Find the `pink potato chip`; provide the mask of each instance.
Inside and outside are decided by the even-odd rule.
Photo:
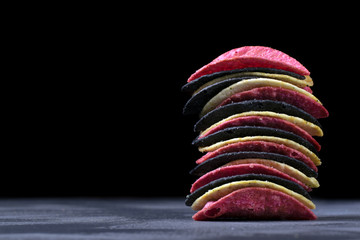
[[[300,63],[295,59],[284,53],[278,50],[269,47],[259,46],[246,46],[234,49],[233,49],[221,55],[208,64],[204,66],[191,75],[187,81],[190,82],[204,75],[210,74],[216,72],[238,69],[253,67],[271,68],[280,69],[296,73],[302,75],[310,75],[310,72]]]
[[[217,179],[237,175],[248,174],[252,173],[253,174],[261,174],[270,175],[278,177],[295,182],[301,186],[307,191],[311,191],[311,188],[306,185],[300,181],[290,176],[289,175],[274,168],[260,164],[250,163],[251,164],[234,165],[223,167],[221,167],[207,173],[196,180],[192,185],[190,192],[191,193],[203,186]]]
[[[281,101],[295,106],[307,112],[316,118],[325,118],[329,116],[327,109],[320,103],[306,96],[295,91],[283,88],[275,87],[258,87],[260,88],[255,88],[247,91],[236,93],[226,99],[219,105],[216,107],[220,107],[234,102],[239,102],[256,99],[259,100],[268,100]]]
[[[267,220],[271,219],[296,220],[315,220],[317,217],[311,210],[302,203],[293,197],[289,195],[279,191],[271,189],[258,187],[249,187],[247,188],[239,189],[225,196],[214,202],[208,202],[203,209],[197,212],[193,217],[194,220],[199,221],[218,219],[234,218],[239,219],[246,219]]]
[[[247,141],[245,142],[238,142],[226,145],[215,150],[207,153],[197,160],[196,163],[199,164],[209,159],[217,156],[224,153],[244,151],[269,152],[281,154],[298,160],[303,162],[315,171],[317,172],[318,170],[313,161],[306,155],[299,151],[284,145],[272,142],[262,141]]]
[[[314,146],[317,151],[320,151],[321,147],[319,143],[307,132],[301,128],[294,124],[288,121],[281,119],[273,117],[259,116],[245,116],[243,117],[239,117],[231,119],[216,126],[210,129],[203,134],[199,135],[199,139],[214,133],[221,130],[231,127],[240,126],[261,126],[280,129],[293,133],[303,138],[308,141]]]

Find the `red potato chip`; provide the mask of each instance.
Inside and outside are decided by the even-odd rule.
[[[259,135],[261,134],[258,135],[242,137],[237,137],[229,139],[223,141],[219,141],[209,146],[208,146],[203,147],[201,146],[197,149],[201,152],[212,152],[222,147],[239,142],[246,142],[261,141],[270,142],[278,144],[282,146],[285,146],[291,149],[296,150],[302,153],[315,163],[315,165],[318,166],[322,164],[322,163],[318,155],[303,145],[289,139],[280,137],[273,136]],[[296,153],[292,153],[295,154],[296,157]],[[226,131],[228,130],[223,130]]]
[[[278,50],[269,47],[257,46],[247,46],[233,49],[221,55],[208,64],[204,66],[191,75],[187,81],[189,82],[202,76],[216,72],[247,68],[254,67],[271,68],[280,69],[296,73],[302,75],[310,75],[310,72],[300,63],[295,59],[284,53]]]
[[[311,210],[302,203],[293,197],[285,193],[272,189],[257,187],[249,187],[236,190],[214,202],[208,202],[203,209],[197,212],[193,217],[194,220],[199,221],[218,219],[227,219],[231,218],[242,219],[271,220],[269,219],[298,220],[315,220],[317,217]]]
[[[233,165],[219,168],[207,173],[196,180],[192,185],[190,192],[191,193],[203,186],[217,179],[230,176],[247,174],[251,173],[256,174],[261,174],[270,175],[278,177],[295,182],[301,186],[307,191],[311,191],[311,188],[306,185],[300,181],[290,176],[289,175],[274,168],[260,164],[249,163],[249,164]]]
[[[242,151],[246,151],[265,152],[276,153],[290,157],[298,160],[303,162],[315,171],[317,172],[318,170],[313,161],[306,155],[299,151],[284,145],[272,142],[262,141],[247,141],[243,142],[238,142],[226,145],[215,150],[216,151],[209,152],[204,155],[195,162],[199,164],[209,159],[224,153],[237,152]]]
[[[255,99],[260,100],[268,100],[281,101],[295,106],[307,112],[316,118],[325,118],[329,116],[329,114],[325,107],[320,103],[306,96],[295,91],[283,88],[277,87],[258,87],[260,88],[255,88],[247,91],[236,93],[226,99],[219,105],[216,107],[220,107],[231,103],[238,102]]]
[[[199,139],[209,135],[226,128],[238,126],[261,126],[274,128],[281,129],[286,131],[291,132],[303,138],[308,141],[314,146],[317,151],[320,151],[321,147],[319,143],[307,132],[296,125],[288,121],[279,118],[262,116],[243,116],[245,117],[240,117],[229,120],[220,124],[200,135]]]

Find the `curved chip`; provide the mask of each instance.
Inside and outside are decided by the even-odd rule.
[[[297,193],[311,200],[311,198],[308,192],[298,184],[292,181],[287,180],[276,176],[261,174],[244,174],[240,175],[236,175],[217,179],[201,187],[186,197],[185,204],[190,207],[195,201],[207,192],[213,189],[226,184],[229,183],[242,181],[253,180],[263,181],[270,182],[277,184]]]
[[[200,137],[208,135],[219,130],[219,129],[223,129],[230,126],[235,126],[233,125],[239,126],[238,124],[239,120],[244,120],[244,117],[261,117],[260,120],[265,120],[261,122],[265,125],[264,121],[268,122],[270,121],[265,121],[269,118],[273,119],[279,119],[284,121],[281,123],[287,122],[292,124],[305,131],[312,136],[323,136],[323,132],[320,127],[310,122],[298,117],[292,116],[285,114],[268,111],[248,111],[250,112],[245,112],[237,114],[232,115],[212,125],[200,133]],[[299,132],[301,131],[296,131],[298,135],[304,136],[306,135]],[[280,128],[277,124],[276,126]],[[285,128],[288,129],[290,128]],[[308,137],[303,137],[306,138]]]
[[[269,68],[282,69],[287,71],[294,72],[301,75],[310,75],[310,72],[300,63],[295,59],[284,53],[278,50],[267,47],[259,46],[246,46],[234,49],[233,49],[221,55],[208,64],[204,66],[191,75],[187,81],[190,82],[204,75],[209,74],[216,72],[238,69],[253,67],[262,67]]]
[[[234,191],[214,202],[208,202],[204,208],[196,213],[193,217],[194,220],[199,221],[218,219],[245,219],[268,220],[273,219],[302,220],[313,220],[317,218],[313,212],[301,202],[295,198],[283,192],[271,189],[259,187],[249,187]]]
[[[205,88],[214,84],[231,79],[241,77],[262,78],[267,78],[279,80],[285,82],[292,84],[301,88],[306,88],[304,87],[312,86],[313,84],[311,77],[309,76],[304,77],[303,80],[301,80],[292,76],[285,74],[280,74],[264,72],[241,72],[239,73],[235,73],[214,79],[206,83],[198,88],[194,93],[195,94],[204,88]],[[285,71],[284,71],[286,73],[290,73]],[[278,69],[274,69],[272,70],[276,70]]]
[[[321,127],[320,123],[315,118],[305,111],[287,103],[283,102],[268,100],[251,100],[242,102],[229,104],[215,109],[204,116],[196,123],[194,127],[194,131],[202,131],[214,124],[232,115],[252,111],[268,111],[285,114],[301,118],[318,126]]]
[[[313,95],[307,91],[296,86],[292,84],[281,81],[268,78],[256,78],[254,79],[250,79],[241,81],[234,84],[226,88],[221,91],[207,102],[201,111],[200,116],[204,116],[204,115],[217,107],[225,100],[234,94],[250,90],[255,88],[266,87],[275,87],[282,88],[294,91],[307,97],[320,104],[322,103]]]
[[[255,88],[250,90],[237,93],[229,97],[222,102],[218,107],[220,107],[234,102],[238,102],[255,99],[264,100],[268,100],[281,101],[295,106],[307,112],[316,118],[323,118],[328,117],[329,114],[327,110],[323,105],[316,101],[306,96],[295,91],[278,87],[261,87]]]
[[[307,186],[311,188],[318,188],[320,185],[316,178],[306,176],[305,174],[298,170],[292,167],[282,163],[277,162],[272,160],[260,159],[239,159],[241,160],[236,160],[228,163],[223,166],[224,167],[236,165],[249,164],[260,164],[277,169],[278,170],[285,173],[290,176],[301,182]]]
[[[237,164],[241,164],[243,160],[247,162],[253,159],[253,163],[257,163],[258,160],[261,160],[261,163],[267,166],[273,167],[281,171],[283,171],[292,176],[296,176],[290,173],[293,171],[284,171],[288,169],[287,165],[288,166],[299,171],[304,174],[308,177],[318,177],[318,173],[303,162],[291,157],[275,153],[265,152],[259,152],[241,151],[239,152],[232,152],[220,154],[201,163],[194,168],[190,171],[190,175],[201,176],[215,169],[226,165],[232,162],[236,161]],[[283,165],[275,165],[275,163],[285,164]],[[309,160],[315,167],[317,167]]]
[[[232,78],[237,78],[247,76],[263,77],[276,79],[290,83],[300,87],[301,88],[309,87],[313,86],[313,81],[310,76],[299,75],[295,73],[279,69],[269,68],[245,68],[243,69],[236,69],[227,71],[223,71],[205,75],[185,84],[181,89],[181,91],[194,94],[198,92],[204,88],[219,82],[225,81]]]
[[[311,159],[316,166],[317,166],[321,165],[321,162],[318,156],[303,146],[293,141],[286,139],[276,137],[266,136],[249,136],[251,137],[235,138],[220,142],[207,147],[198,148],[200,152],[209,152],[214,151],[222,147],[230,144],[239,142],[256,141],[262,141],[278,143],[279,144],[284,145],[293,149],[297,150],[305,155]]]
[[[294,182],[298,184],[306,190],[311,192],[311,188],[307,186],[302,182],[297,179],[292,177],[286,173],[278,170],[278,169],[259,163],[245,163],[241,164],[232,164],[222,167],[218,168],[207,173],[199,178],[193,183],[189,193],[192,193],[198,189],[209,183],[213,181],[221,178],[226,177],[237,175],[248,174],[259,174],[270,175],[285,179]]]
[[[318,153],[314,146],[309,142],[303,138],[291,132],[275,128],[266,127],[260,126],[234,126],[236,127],[231,127],[220,130],[214,133],[202,138],[198,138],[193,141],[193,145],[200,147],[205,147],[216,143],[221,141],[225,141],[230,139],[251,136],[270,136],[277,137],[290,140],[295,142],[305,147],[317,155]]]
[[[240,72],[242,73],[233,74],[215,79],[203,85],[198,89],[194,93],[191,98],[187,101],[183,109],[183,114],[187,115],[192,114],[199,114],[207,102],[217,94],[224,89],[238,82],[243,80],[262,77],[279,80],[280,81],[289,82],[289,79],[297,79],[287,75],[279,74],[274,74],[258,72]],[[302,80],[298,80],[296,81],[305,82]],[[291,84],[294,81],[290,81]]]
[[[204,207],[207,202],[212,201],[216,201],[225,196],[239,189],[251,187],[256,187],[267,188],[282,192],[296,199],[307,207],[311,209],[315,209],[315,206],[313,202],[302,195],[272,182],[257,180],[246,180],[242,181],[237,181],[228,183],[215,188],[208,191],[200,197],[195,200],[191,207],[192,209],[196,211],[200,210]]]
[[[317,168],[313,161],[306,155],[299,151],[284,145],[273,142],[261,141],[255,141],[241,142],[242,141],[226,145],[214,151],[207,153],[197,160],[196,163],[199,164],[207,160],[215,157],[222,154],[229,153],[239,152],[243,151],[258,152],[263,152],[279,154],[293,158],[302,162],[308,166],[312,169],[317,172]]]
[[[262,127],[266,127],[283,130],[294,134],[304,139],[308,142],[312,144],[316,151],[320,151],[321,147],[319,143],[307,132],[305,130],[290,122],[280,118],[269,117],[259,116],[242,116],[244,117],[239,117],[231,119],[227,121],[220,121],[223,123],[218,124],[212,128],[206,130],[198,136],[198,140],[223,130],[233,127],[250,126]]]

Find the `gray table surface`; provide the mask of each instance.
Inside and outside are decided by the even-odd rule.
[[[360,239],[360,200],[313,200],[317,206],[315,212],[318,216],[318,220],[314,221],[229,221],[197,222],[190,219],[194,212],[184,205],[184,199],[178,198],[150,198],[146,199],[132,198],[60,198],[56,199],[50,198],[42,199],[0,199],[0,239],[85,239],[211,239],[314,239],[318,240],[325,239]]]

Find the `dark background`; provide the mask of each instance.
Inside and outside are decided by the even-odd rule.
[[[106,8],[101,12],[75,12],[53,18],[50,13],[44,18],[33,18],[31,22],[22,22],[13,43],[9,47],[11,54],[8,63],[11,74],[11,86],[6,94],[3,117],[4,140],[1,173],[1,197],[77,196],[185,196],[194,180],[188,173],[195,165],[195,161],[200,155],[191,143],[196,136],[192,129],[197,117],[182,117],[182,108],[189,97],[179,90],[192,73],[226,51],[245,45],[260,45],[272,47],[282,51],[297,59],[310,71],[315,84],[313,88],[314,93],[331,113],[328,119],[320,119],[325,136],[317,139],[323,147],[320,156],[323,163],[319,168],[319,180],[321,187],[313,191],[312,196],[334,198],[360,197],[356,186],[359,182],[358,173],[359,124],[358,87],[359,50],[353,15],[334,8],[326,11],[311,11],[306,7],[303,12],[295,13],[292,9],[273,11],[264,9],[261,13],[255,8],[246,8],[232,12],[219,10],[200,16],[199,12],[205,11],[188,8],[167,8],[155,11],[131,12],[130,16],[124,17],[125,10],[114,12]],[[340,11],[341,19],[335,17]]]

